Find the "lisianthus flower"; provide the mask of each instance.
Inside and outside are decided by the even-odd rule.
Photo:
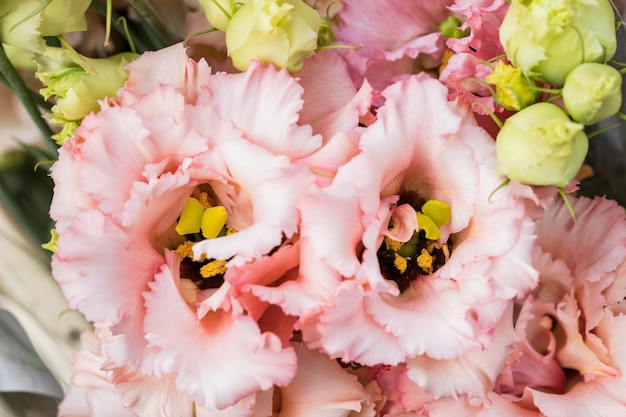
[[[302,302],[298,307],[287,301],[280,303],[289,313],[300,317],[298,325],[308,346],[321,349],[331,356],[365,365],[411,363],[411,359],[424,355],[435,360],[454,360],[470,350],[486,348],[491,342],[491,333],[511,299],[535,285],[536,273],[530,265],[530,250],[533,242],[532,223],[524,214],[523,202],[507,189],[490,204],[487,196],[503,180],[495,174],[495,143],[485,132],[474,124],[466,109],[447,101],[447,89],[437,81],[425,76],[416,76],[388,88],[384,93],[385,103],[377,112],[378,118],[361,135],[361,152],[339,170],[329,186],[311,192],[302,202],[302,252],[299,278],[284,287],[263,290],[263,297],[274,300],[286,298],[285,293],[300,285],[300,289],[319,302]],[[460,386],[442,388],[436,395],[464,390]]]
[[[554,417],[573,417],[595,415],[622,415],[626,409],[626,404],[622,394],[626,385],[623,374],[626,367],[623,335],[626,330],[623,302],[625,296],[624,283],[626,276],[626,221],[623,208],[612,201],[598,197],[592,198],[569,198],[578,221],[573,222],[567,206],[560,200],[548,208],[537,222],[537,246],[533,253],[533,263],[539,272],[539,285],[518,303],[519,314],[516,318],[515,330],[520,338],[499,377],[494,392],[488,394],[492,404],[470,405],[466,401],[433,403],[432,407],[441,411],[428,415],[443,416],[454,406],[460,410],[454,415],[488,417],[506,414],[511,416]]]
[[[286,336],[270,323],[268,315],[279,318],[290,329],[291,323],[268,304],[245,291],[243,284],[270,285],[292,267],[290,253],[296,253],[299,216],[296,201],[316,179],[307,166],[297,161],[318,150],[322,138],[313,134],[310,126],[297,124],[303,90],[288,73],[254,63],[245,74],[211,74],[207,65],[189,60],[180,44],[154,53],[147,53],[128,66],[129,79],[116,98],[103,102],[101,111],[86,117],[74,136],[64,144],[52,174],[57,190],[51,209],[59,233],[58,248],[53,260],[53,271],[71,305],[93,322],[107,324],[113,336],[103,345],[107,369],[117,375],[113,380],[124,399],[144,381],[165,380],[206,409],[223,409],[260,390],[288,384],[295,374],[296,358]],[[238,352],[232,363],[224,354]],[[243,97],[256,97],[262,102],[244,101]],[[256,262],[268,267],[262,273]],[[273,261],[285,266],[272,267]],[[197,357],[204,357],[199,367]]]

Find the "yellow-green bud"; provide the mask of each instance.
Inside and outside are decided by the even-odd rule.
[[[523,75],[520,68],[516,68],[499,60],[493,72],[486,77],[486,81],[496,86],[496,93],[494,98],[498,104],[509,110],[518,111],[534,103],[540,93],[534,88],[534,84],[527,77]]]
[[[498,172],[520,183],[531,185],[565,187],[572,181],[582,165],[588,149],[588,140],[581,124],[573,122],[561,108],[551,103],[541,102],[532,105],[509,117],[498,134],[496,144]]]
[[[300,0],[248,0],[235,14],[228,25],[226,32],[226,45],[234,66],[241,71],[245,71],[252,60],[258,60],[264,63],[271,63],[280,68],[287,68],[290,72],[298,71],[302,66],[305,59],[313,54],[317,46],[318,34],[321,24],[321,18],[318,12]]]
[[[87,29],[85,13],[92,0],[53,0],[46,4],[47,0],[1,0],[0,5],[0,42],[35,52],[42,52],[45,46],[42,36],[58,36],[69,32],[82,31]]]
[[[229,22],[237,10],[246,1],[222,0],[198,0],[205,13],[207,20],[212,26],[220,31],[225,32]]]
[[[562,90],[563,102],[572,119],[585,125],[589,125],[605,119],[617,113],[622,105],[622,75],[614,68],[606,64],[594,63],[586,63],[580,65],[570,72],[566,79]]]
[[[37,58],[38,69],[36,76],[41,80],[45,87],[39,91],[46,99],[55,96],[55,104],[52,109],[51,122],[64,128],[59,135],[55,135],[55,139],[61,144],[72,135],[75,128],[84,117],[90,113],[100,111],[99,101],[107,97],[114,97],[118,89],[122,87],[128,76],[123,68],[139,55],[132,53],[124,53],[101,59],[87,58],[67,49],[48,47],[43,55]]]
[[[617,46],[613,10],[609,0],[512,0],[499,32],[500,40],[510,61],[515,66],[521,68],[524,74],[555,86],[561,86],[569,72],[583,62],[607,62],[614,54]]]

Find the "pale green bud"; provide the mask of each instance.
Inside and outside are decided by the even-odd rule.
[[[264,63],[271,63],[280,68],[287,68],[290,72],[298,71],[302,66],[305,59],[313,54],[317,47],[318,35],[321,24],[321,18],[318,12],[300,0],[250,0],[235,13],[228,26],[226,32],[226,45],[234,66],[241,71],[245,71],[252,60],[258,60]]]
[[[238,0],[235,4],[235,0],[198,0],[205,13],[207,20],[212,26],[220,31],[225,32],[228,25],[232,17],[245,1]]]
[[[510,61],[526,75],[555,86],[561,86],[569,72],[581,63],[588,62],[607,62],[614,54],[617,46],[613,10],[609,0],[512,0],[499,32],[500,40]]]
[[[622,76],[619,71],[609,65],[597,63],[586,63],[580,65],[570,72],[566,79],[562,90],[563,102],[572,119],[585,125],[590,125],[614,115],[619,111],[622,103]]]
[[[58,36],[70,32],[83,31],[87,29],[85,13],[92,0],[53,0],[49,1],[43,0],[0,0],[0,42],[35,52],[42,52],[45,46],[42,36]]]
[[[588,151],[588,140],[586,135],[583,131],[584,125],[572,122],[566,113],[559,107],[551,103],[541,102],[532,105],[509,117],[498,134],[496,142],[497,160],[497,169],[499,173],[506,176],[515,181],[528,185],[565,187],[570,183],[578,172]]]
[[[521,69],[508,65],[499,60],[493,72],[486,77],[486,81],[496,86],[496,93],[494,98],[498,104],[509,110],[513,110],[518,111],[534,103],[540,93],[534,87],[534,83],[531,83],[527,77],[523,75]]]
[[[61,145],[70,136],[83,118],[90,113],[100,111],[99,101],[107,97],[114,97],[118,89],[122,87],[128,76],[123,68],[139,55],[132,53],[124,53],[101,59],[87,58],[67,49],[48,47],[43,55],[37,58],[38,70],[35,76],[40,79],[45,87],[39,91],[46,99],[55,96],[55,104],[52,109],[51,122],[63,128],[60,134],[54,136]]]

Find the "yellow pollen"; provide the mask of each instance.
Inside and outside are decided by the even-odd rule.
[[[391,237],[385,236],[384,239],[386,247],[387,250],[391,250],[395,252],[399,250],[403,243],[390,238]]]
[[[405,258],[395,253],[394,266],[401,272],[399,273],[403,273],[406,271],[407,267],[407,259],[411,259],[409,258]]]
[[[418,266],[429,274],[433,272],[433,266],[434,258],[426,249],[422,249],[421,253],[420,254],[417,258],[417,260]]]
[[[198,199],[199,201],[205,209],[215,206],[215,202],[209,197],[208,193],[204,192],[202,192],[199,197]]]
[[[192,250],[193,242],[189,241],[185,241],[185,242],[179,245],[175,250],[175,252],[182,258],[180,259],[188,258],[192,258],[193,260],[193,252]]]
[[[205,265],[200,268],[200,273],[202,277],[207,278],[211,278],[211,277],[223,274],[226,272],[226,267],[227,261],[223,260],[214,260]]]
[[[439,69],[439,73],[441,73],[447,65],[449,60],[455,53],[454,51],[450,49],[445,49],[442,56],[442,61],[440,66]]]

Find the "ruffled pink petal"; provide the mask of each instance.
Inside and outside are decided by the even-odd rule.
[[[53,274],[71,305],[85,315],[88,320],[96,322],[109,322],[132,327],[134,331],[125,335],[128,339],[129,348],[116,360],[122,363],[131,362],[137,366],[141,364],[145,344],[141,330],[144,306],[140,295],[147,287],[147,282],[152,278],[154,270],[162,265],[164,258],[149,245],[135,243],[135,238],[98,211],[86,211],[79,215],[59,238],[57,253],[53,256],[52,265]],[[132,252],[127,248],[133,248]]]
[[[136,415],[122,405],[121,399],[114,389],[114,385],[108,380],[105,372],[100,369],[106,359],[100,355],[100,342],[95,334],[89,331],[81,335],[82,350],[73,353],[73,368],[71,385],[59,407],[58,417],[132,417]]]
[[[190,417],[195,415],[194,410],[195,406],[189,395],[180,391],[176,388],[174,375],[164,375],[159,378],[152,376],[147,376],[129,369],[126,373],[119,371],[115,372],[114,380],[116,391],[121,398],[123,405],[133,411],[133,415],[142,416],[167,417],[171,416]]]
[[[197,105],[214,108],[222,119],[231,121],[243,134],[246,139],[278,155],[286,155],[292,158],[300,158],[309,155],[320,147],[322,137],[312,135],[311,127],[298,125],[299,113],[303,105],[302,97],[303,89],[285,70],[279,71],[272,66],[264,66],[255,61],[245,73],[235,74],[218,74],[212,77],[206,89],[201,92]]]
[[[399,407],[407,411],[414,411],[419,413],[423,413],[425,404],[433,401],[434,399],[432,395],[419,386],[413,381],[409,379],[406,366],[402,364],[392,367],[384,367],[379,369],[376,375],[376,379],[380,387],[383,394],[389,402],[385,404],[382,411],[383,415],[390,410],[392,402]]]
[[[615,316],[607,313],[596,330],[597,335],[606,343],[612,364],[620,371],[620,376],[615,378],[605,377],[598,377],[589,383],[579,382],[562,395],[545,393],[540,391],[533,390],[532,395],[535,403],[540,410],[548,417],[618,416],[626,413],[626,399],[623,395],[626,389],[626,380],[623,375],[626,369],[626,351],[624,347],[626,331],[626,315]]]
[[[339,357],[344,362],[354,361],[366,365],[388,364],[394,365],[404,360],[404,353],[393,335],[386,331],[376,322],[374,317],[363,308],[366,295],[362,288],[353,281],[345,281],[340,287],[333,301],[333,305],[326,305],[315,326],[321,340],[317,341],[313,339],[316,335],[305,331],[303,335],[305,342],[314,346],[321,342],[324,350],[332,357]]]
[[[300,114],[300,124],[311,124],[314,133],[321,134],[325,143],[338,132],[348,132],[358,127],[359,117],[369,112],[373,99],[373,92],[369,84],[364,83],[358,92],[355,88],[346,63],[339,54],[332,51],[323,51],[314,55],[306,61],[302,70],[294,74],[303,89],[303,96],[304,106]],[[327,94],[330,90],[333,94]]]
[[[448,396],[456,397],[460,395],[466,395],[470,398],[480,398],[487,402],[487,395],[493,387],[496,379],[510,352],[511,345],[519,339],[513,329],[513,305],[511,302],[507,311],[496,325],[493,331],[493,341],[487,348],[471,350],[454,360],[438,360],[425,356],[412,357],[407,360],[408,377],[436,398]]]
[[[450,14],[446,7],[453,1],[429,2],[408,2],[400,0],[388,1],[384,3],[372,0],[361,1],[343,0],[344,7],[340,14],[340,25],[336,32],[338,37],[342,43],[362,46],[362,54],[369,56],[384,55],[387,60],[395,60],[405,55],[415,58],[420,51],[420,37],[438,32],[438,26]],[[440,34],[436,33],[436,37],[425,45],[429,45],[439,41],[443,44]],[[395,36],[388,36],[391,32]]]
[[[269,389],[273,384],[284,386],[290,382],[296,371],[296,356],[291,348],[284,349],[276,336],[270,333],[261,333],[257,325],[250,317],[243,315],[234,316],[226,310],[209,311],[200,321],[181,296],[178,281],[178,264],[175,257],[170,256],[171,267],[164,267],[155,277],[155,281],[150,284],[150,290],[144,293],[147,311],[145,321],[146,339],[160,350],[155,359],[155,366],[160,372],[176,374],[176,386],[191,396],[199,405],[212,409],[222,409],[259,390]],[[199,358],[203,362],[198,365]]]
[[[595,282],[605,274],[616,269],[626,256],[626,215],[623,209],[616,202],[599,197],[592,199],[582,197],[570,200],[578,221],[573,222],[568,210],[563,202],[557,202],[546,210],[543,217],[537,221],[538,244],[546,251],[565,262],[579,282],[586,281]],[[564,242],[578,242],[578,244],[564,244]]]
[[[211,70],[203,59],[198,63],[188,58],[184,44],[180,43],[154,52],[147,51],[125,68],[129,71],[129,78],[124,87],[138,94],[145,94],[157,89],[162,84],[174,86],[185,98],[186,103],[195,103],[201,85],[206,84],[211,74]]]
[[[563,368],[578,370],[583,375],[600,375],[614,377],[618,375],[615,369],[600,361],[593,351],[587,346],[581,332],[579,323],[581,314],[575,299],[571,296],[566,295],[563,299],[556,312],[559,324],[565,333],[565,344],[557,350],[556,358]]]
[[[346,415],[351,411],[360,411],[368,396],[355,376],[343,370],[337,362],[320,353],[308,350],[300,343],[295,348],[298,359],[298,371],[290,384],[280,390],[282,399],[280,409],[276,417],[333,417],[341,415]]]
[[[377,294],[366,297],[364,305],[367,313],[372,316],[373,321],[395,337],[404,351],[409,356],[421,355],[425,354],[436,359],[453,359],[461,355],[468,350],[481,348],[484,341],[479,340],[475,337],[473,325],[465,318],[470,306],[462,303],[459,297],[457,285],[451,281],[447,281],[423,277],[417,280],[409,293],[402,297],[391,297],[384,294]],[[426,333],[423,329],[429,329]]]

